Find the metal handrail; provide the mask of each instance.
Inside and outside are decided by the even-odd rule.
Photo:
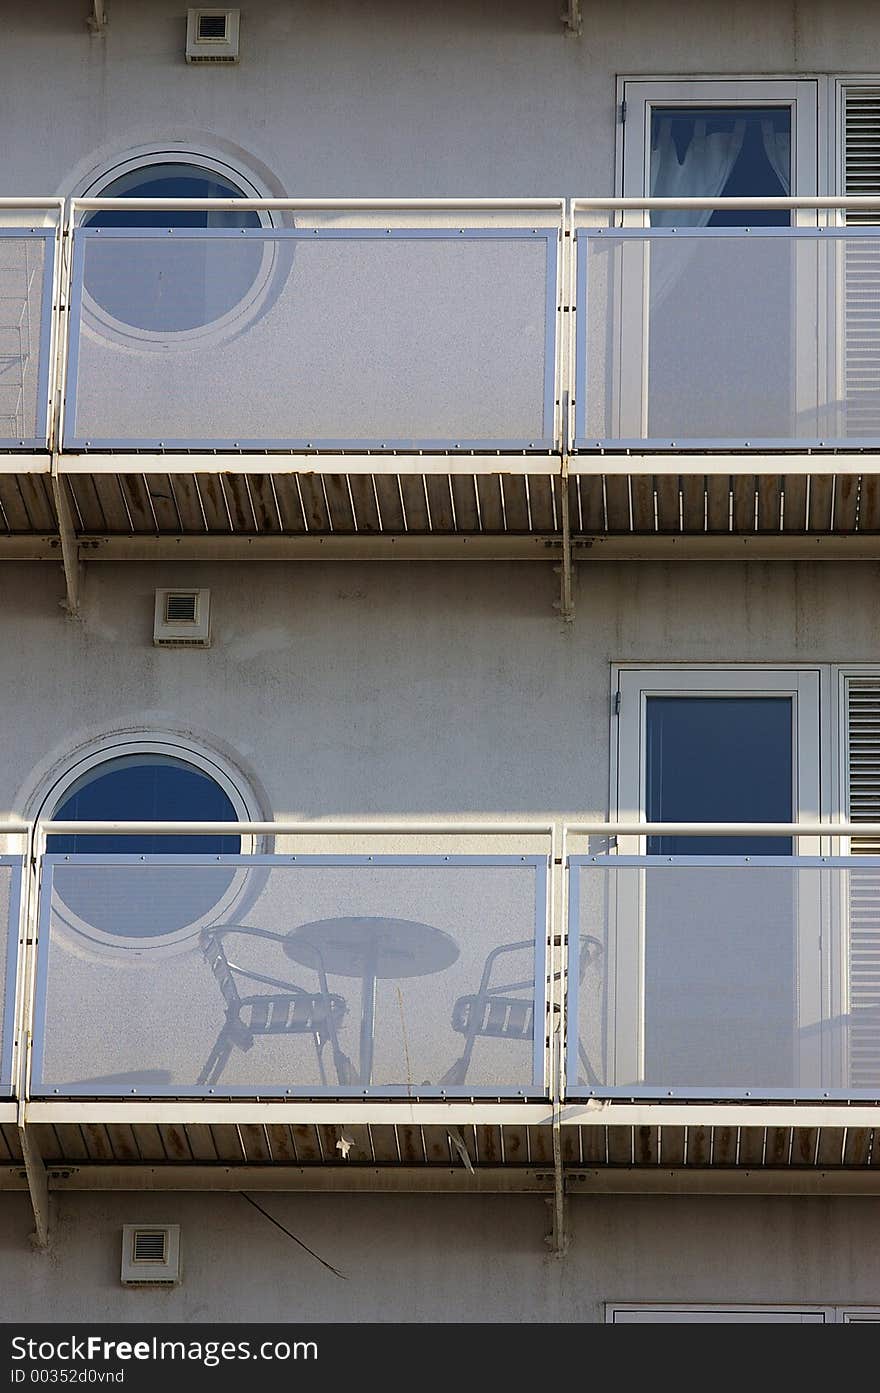
[[[367,835],[434,834],[453,834],[470,835],[491,834],[552,836],[555,827],[552,822],[409,822],[397,820],[365,822],[354,821],[317,823],[312,821],[182,821],[174,822],[152,821],[49,821],[39,823],[39,830],[46,835],[133,835],[144,834],[167,835],[218,835],[240,833],[255,835],[352,835],[362,833]]]
[[[355,835],[452,834],[551,835],[561,827],[558,822],[449,821],[443,822],[393,820],[325,822],[297,820],[261,821],[134,821],[98,820],[94,821],[50,820],[37,824],[45,835],[149,835],[219,835],[239,832],[254,835]],[[625,836],[667,835],[776,837],[781,836],[880,837],[880,822],[827,822],[811,821],[768,823],[732,822],[666,822],[578,820],[560,824],[566,834]],[[27,832],[31,823],[0,824],[0,831]]]
[[[880,210],[880,195],[826,195],[768,196],[715,198],[682,196],[644,197],[635,196],[617,197],[577,197],[569,200],[572,214],[582,210],[611,211],[641,210],[706,209],[735,208],[753,210],[844,209]]]
[[[10,197],[0,197],[0,209],[8,209],[12,210],[36,208],[43,209],[57,208],[62,216],[67,200],[59,196],[32,197],[20,196],[12,196]]]
[[[563,829],[566,834],[621,836],[708,836],[805,837],[880,837],[880,822],[866,822],[862,823],[844,822],[837,823],[810,821],[779,823],[713,823],[699,822],[693,823],[639,822],[631,821],[609,822],[590,821],[565,823]]]
[[[423,199],[405,198],[348,199],[341,198],[169,198],[82,197],[70,199],[71,209],[87,211],[113,210],[172,211],[192,211],[206,209],[225,211],[354,211],[358,210],[443,211],[514,211],[555,210],[564,214],[566,203],[565,198],[467,198],[461,199],[427,198]]]

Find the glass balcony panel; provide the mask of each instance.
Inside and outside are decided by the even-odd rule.
[[[880,240],[875,229],[688,227],[578,231],[577,443],[579,448],[764,448],[857,447],[880,439],[880,318],[875,309]]]
[[[573,857],[568,1075],[570,1091],[658,1098],[693,1095],[708,1098],[870,1097],[880,1090],[880,873],[880,860],[784,858],[766,860],[609,857],[602,861]]]
[[[16,969],[21,907],[22,857],[0,856],[0,945],[0,1066],[0,1096],[9,1097],[13,1091],[12,1063],[14,1034]]]
[[[43,881],[32,1093],[36,1096],[348,1095],[353,1096],[517,1095],[543,1092],[546,860],[538,857],[117,857],[47,856]]]
[[[88,227],[77,232],[66,436],[70,448],[550,448],[553,438],[557,229],[460,229],[189,229],[141,230]]]
[[[51,228],[29,232],[19,229],[0,229],[0,449],[30,448],[44,450],[47,446],[47,407],[52,298],[51,279],[53,272],[52,241],[56,233]]]

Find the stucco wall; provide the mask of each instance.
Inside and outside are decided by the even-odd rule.
[[[181,140],[239,152],[278,194],[324,196],[541,196],[612,192],[616,74],[862,72],[876,48],[876,12],[869,0],[738,0],[621,0],[588,4],[582,39],[565,37],[556,0],[450,0],[441,6],[413,6],[394,0],[284,3],[256,0],[243,7],[240,65],[193,67],[184,64],[185,8],[178,0],[115,0],[105,37],[91,37],[85,27],[86,2],[40,0],[5,18],[0,109],[4,138],[0,167],[4,192],[32,195],[81,191],[91,171],[143,142]]]
[[[237,1195],[68,1195],[57,1201],[56,1227],[49,1253],[30,1250],[27,1196],[3,1196],[0,1208],[0,1301],[6,1322],[52,1319],[60,1321],[436,1321],[593,1322],[603,1320],[606,1301],[877,1305],[880,1289],[880,1224],[873,1199],[607,1197],[571,1201],[571,1248],[563,1260],[548,1254],[544,1242],[548,1213],[540,1197],[467,1197],[263,1195],[260,1204],[345,1277],[343,1281],[325,1269]],[[180,1222],[183,1282],[169,1291],[123,1288],[119,1281],[122,1224]]]
[[[6,737],[0,768],[0,812],[31,813],[36,788],[75,747],[104,733],[134,728],[188,731],[231,757],[263,793],[267,816],[371,816],[605,814],[608,805],[610,664],[614,661],[865,662],[880,660],[875,601],[880,569],[872,563],[586,563],[578,569],[575,623],[566,627],[553,609],[559,583],[551,565],[540,563],[252,563],[236,566],[183,562],[163,565],[96,563],[86,567],[84,619],[71,622],[58,607],[63,591],[60,565],[37,563],[3,567],[0,654]],[[211,586],[213,645],[209,650],[159,650],[152,646],[153,591],[156,586]]]

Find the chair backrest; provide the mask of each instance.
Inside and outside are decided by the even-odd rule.
[[[229,1014],[237,1016],[241,1007],[241,998],[231,969],[223,947],[220,933],[206,928],[201,935],[201,946],[213,974],[218,984]]]

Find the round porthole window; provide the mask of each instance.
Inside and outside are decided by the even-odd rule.
[[[100,209],[84,215],[82,227],[107,232],[106,238],[88,238],[84,249],[83,296],[92,326],[130,339],[141,347],[165,347],[203,336],[206,329],[226,328],[255,313],[271,276],[274,246],[271,239],[233,235],[272,226],[268,215],[249,209],[143,210]],[[131,167],[89,190],[93,196],[123,199],[239,199],[259,194],[234,172],[191,161],[165,158]]]
[[[241,902],[249,872],[223,858],[241,852],[240,835],[102,835],[79,833],[49,836],[46,851],[71,860],[54,866],[52,913],[77,940],[135,952],[188,942],[208,923],[218,922]],[[97,821],[236,822],[248,815],[219,771],[179,756],[140,750],[93,763],[64,788],[52,812],[53,821]]]

